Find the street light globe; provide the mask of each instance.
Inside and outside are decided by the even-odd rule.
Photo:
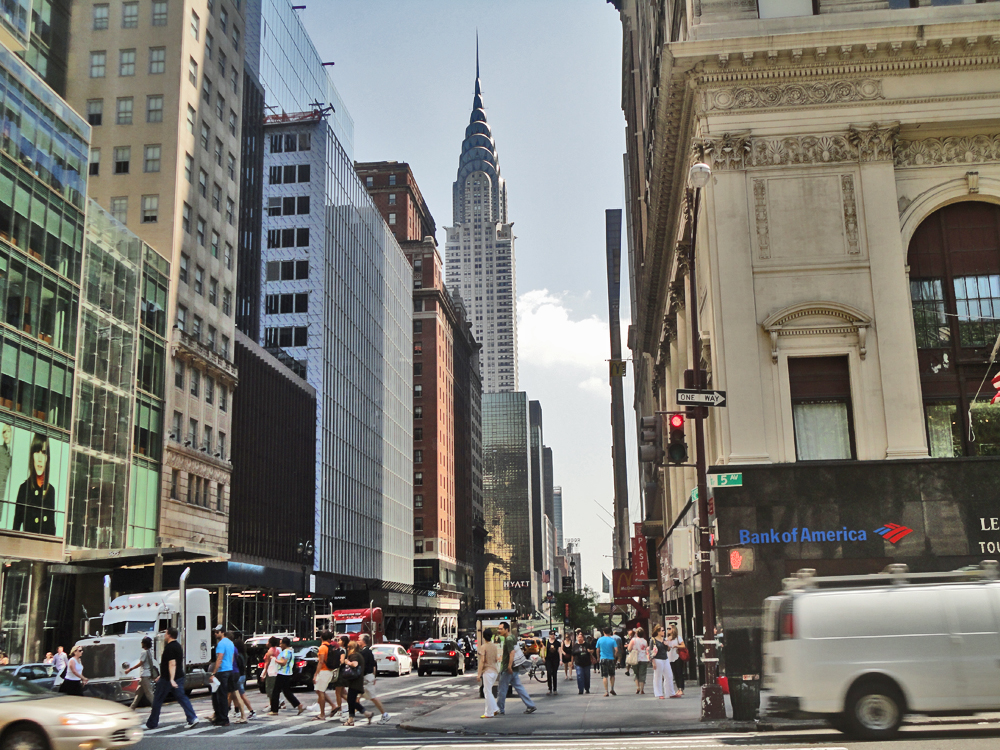
[[[711,177],[712,173],[711,167],[707,164],[703,162],[693,164],[689,171],[689,181],[693,187],[697,189],[705,187]]]

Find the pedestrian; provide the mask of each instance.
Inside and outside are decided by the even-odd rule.
[[[645,683],[650,660],[648,644],[644,637],[645,633],[643,628],[640,627],[635,630],[632,638],[629,643],[628,648],[631,657],[634,661],[632,666],[636,683],[636,694],[644,694]],[[637,654],[637,657],[632,657],[631,654]]]
[[[53,664],[53,652],[46,652],[45,657],[42,664],[49,665]]]
[[[523,653],[518,646],[515,638],[511,634],[509,622],[503,621],[498,626],[500,636],[502,640],[501,667],[497,701],[500,715],[505,715],[505,705],[508,687],[512,686],[526,707],[525,714],[534,713],[537,709],[526,690],[520,681],[519,673],[515,666],[515,654],[520,653],[523,659]]]
[[[64,680],[60,686],[59,692],[70,695],[83,696],[83,688],[88,681],[83,672],[82,658],[83,648],[78,646],[74,648],[67,663],[66,673],[64,677]]]
[[[317,666],[313,681],[319,708],[319,714],[316,719],[322,721],[326,719],[327,690],[330,689],[330,685],[339,670],[339,662],[336,667],[332,667],[329,659],[331,651],[330,640],[332,636],[330,632],[326,631],[321,634],[321,644],[317,656]],[[331,699],[331,718],[333,718],[333,703]]]
[[[260,679],[264,679],[265,690],[269,704],[274,688],[278,671],[278,665],[276,659],[280,651],[279,646],[280,640],[275,636],[271,636],[268,641],[268,647],[265,654]]]
[[[287,702],[301,714],[305,709],[305,705],[300,703],[291,690],[291,679],[293,672],[295,657],[290,638],[284,636],[280,642],[281,650],[275,658],[277,669],[275,684],[271,694],[269,715],[278,715],[279,707],[279,699],[283,695]]]
[[[579,694],[589,694],[590,690],[591,675],[593,660],[593,652],[588,646],[585,638],[582,632],[577,632],[576,636],[577,642],[572,646],[571,651],[575,667],[577,683]]]
[[[247,697],[245,688],[247,671],[247,658],[246,645],[244,639],[238,635],[233,639],[235,650],[235,658],[237,677],[237,702],[234,708],[234,714],[237,710],[242,714],[242,706],[245,706],[247,712],[246,719],[251,720],[255,718],[256,714]]]
[[[669,660],[675,685],[675,694],[669,697],[683,697],[684,679],[684,672],[685,662],[680,655],[680,649],[687,650],[683,641],[679,636],[678,630],[675,624],[671,623],[668,627],[667,636],[667,644],[670,648],[669,655]]]
[[[9,658],[5,651],[0,650],[0,666],[5,666],[9,665]]]
[[[68,657],[64,650],[63,646],[58,646],[55,654],[53,658],[53,664],[56,676],[53,687],[58,689],[65,678],[68,662]]]
[[[235,706],[239,707],[241,717],[238,723],[245,723],[247,719],[239,698],[237,685],[238,681],[238,673],[236,669],[235,652],[235,646],[228,633],[224,632],[220,624],[215,628],[216,646],[216,656],[211,672],[220,683],[212,696],[214,715],[212,722],[215,726],[228,726],[230,722],[228,714],[230,702]]]
[[[573,656],[572,654],[573,642],[568,632],[563,635],[564,636],[561,649],[561,657],[564,670],[564,679],[568,680],[570,676],[570,671],[573,664]]]
[[[634,637],[634,631],[630,629],[626,635],[621,631],[614,637],[622,639],[622,646],[619,655],[618,666],[625,666],[625,675],[629,676],[631,666],[628,661],[628,648],[632,638]]]
[[[499,659],[496,645],[493,641],[494,631],[490,627],[483,630],[483,642],[479,649],[478,676],[481,682],[486,705],[485,712],[480,718],[493,718],[500,712],[493,690],[499,676],[498,667]]]
[[[347,704],[349,712],[349,717],[344,726],[354,726],[354,719],[357,712],[361,712],[370,724],[374,714],[370,712],[365,712],[358,698],[364,691],[364,658],[361,645],[358,641],[349,641],[346,651],[345,661],[341,671],[346,681],[347,693]]]
[[[609,626],[604,629],[604,635],[596,641],[596,649],[599,655],[602,681],[605,691],[605,697],[612,695],[617,695],[614,689],[615,683],[616,662],[618,655],[618,642],[612,635],[613,629]]]
[[[545,644],[545,650],[544,654],[546,673],[547,677],[548,695],[552,695],[557,694],[557,681],[559,668],[561,657],[561,646],[557,631],[552,630],[549,634],[549,637]]]
[[[381,715],[380,724],[388,723],[390,716],[379,699],[376,686],[377,680],[377,661],[371,649],[371,634],[364,633],[360,636],[363,646],[361,651],[365,661],[364,674],[364,698],[371,701],[379,711]]]
[[[145,725],[150,730],[157,728],[162,705],[171,694],[183,710],[187,721],[187,727],[192,728],[198,724],[199,720],[184,689],[185,674],[184,669],[184,653],[177,639],[178,632],[176,628],[168,628],[164,637],[165,644],[160,664],[159,675],[155,681],[155,688],[151,711]]]
[[[664,699],[668,697],[673,697],[676,693],[672,671],[669,660],[670,648],[666,642],[664,629],[659,625],[655,625],[653,630],[651,647],[652,653],[654,695],[658,699]]]
[[[152,638],[144,637],[141,642],[141,652],[138,660],[125,671],[125,675],[136,669],[140,670],[139,680],[140,684],[130,708],[134,709],[138,708],[144,695],[151,705],[154,697],[153,683],[157,675],[153,673],[156,669],[151,649],[153,645]]]

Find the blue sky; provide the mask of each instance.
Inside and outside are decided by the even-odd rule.
[[[476,34],[478,28],[484,100],[508,188],[510,218],[514,222],[518,295],[520,387],[543,405],[545,443],[554,449],[555,484],[563,487],[566,536],[582,539],[584,582],[599,591],[602,569],[610,577],[612,482],[606,271],[604,240],[604,210],[623,207],[624,118],[620,107],[621,29],[616,10],[603,0],[315,0],[301,13],[324,60],[336,62],[329,70],[355,122],[355,158],[360,161],[393,160],[409,162],[437,224],[439,245],[444,243],[443,227],[451,224],[451,192],[473,96]],[[629,456],[631,493],[637,489],[634,447]],[[631,388],[626,393],[628,433],[632,435]],[[627,274],[622,287],[622,316],[627,318]],[[630,494],[634,521],[639,500]]]

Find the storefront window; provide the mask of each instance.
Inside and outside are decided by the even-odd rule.
[[[963,447],[958,407],[956,403],[925,403],[925,409],[927,424],[929,450],[931,457],[953,457],[963,454]]]
[[[854,444],[848,356],[789,358],[788,366],[797,460],[845,460],[854,458]]]

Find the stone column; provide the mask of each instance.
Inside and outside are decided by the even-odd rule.
[[[863,161],[861,165],[861,195],[869,251],[874,316],[887,444],[885,458],[915,458],[928,456],[923,415],[922,395],[909,289],[906,273],[906,249],[902,244],[899,226],[894,167],[891,160]]]
[[[24,654],[25,662],[41,662],[44,656],[43,643],[47,598],[45,589],[48,579],[46,562],[32,562],[31,567],[31,575],[29,589],[28,615],[25,636],[25,647]]]

